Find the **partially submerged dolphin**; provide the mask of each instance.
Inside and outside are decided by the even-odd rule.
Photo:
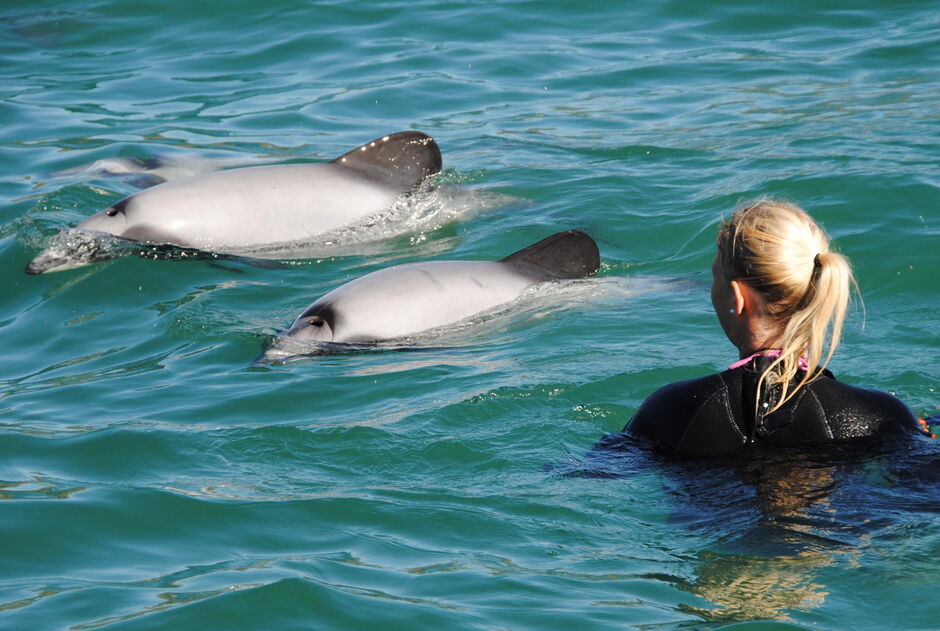
[[[335,289],[314,302],[297,317],[288,331],[266,350],[260,361],[282,361],[300,353],[292,353],[289,348],[307,345],[314,351],[318,343],[362,344],[396,339],[456,322],[506,303],[520,296],[525,289],[539,282],[587,277],[599,270],[599,253],[595,241],[582,230],[570,230],[552,235],[498,261],[430,261],[393,266],[362,276]]]
[[[213,159],[189,156],[185,157],[169,156],[144,158],[132,157],[110,157],[97,160],[92,163],[50,173],[52,177],[113,178],[140,189],[151,187],[169,180],[193,176],[216,171],[227,167],[244,166],[244,161],[237,162],[233,160]]]
[[[401,194],[411,191],[428,177],[440,172],[442,164],[440,149],[432,138],[417,130],[388,135],[361,146],[327,163],[274,165],[239,168],[168,181],[127,197],[79,223],[77,230],[105,233],[124,240],[166,244],[218,253],[243,253],[265,245],[302,241],[339,228],[386,209]],[[76,261],[56,248],[49,248],[34,259],[26,268],[27,273],[35,274],[78,266],[87,261]]]

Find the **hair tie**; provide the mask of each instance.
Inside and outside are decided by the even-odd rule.
[[[820,268],[821,266],[820,257],[819,259],[820,254],[818,252],[814,257],[813,261],[815,269],[816,268]]]

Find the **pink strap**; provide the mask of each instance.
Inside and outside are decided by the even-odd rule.
[[[755,357],[764,356],[775,358],[779,357],[782,353],[782,350],[778,349],[770,349],[757,352],[730,365],[728,370],[733,370],[749,364]],[[808,365],[804,357],[799,357],[799,368],[804,371],[808,370]]]

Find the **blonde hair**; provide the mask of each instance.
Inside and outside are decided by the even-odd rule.
[[[740,208],[721,226],[717,240],[719,262],[726,279],[744,281],[763,296],[766,304],[766,311],[780,339],[781,354],[759,378],[756,401],[760,401],[762,388],[778,383],[782,385],[781,397],[766,413],[775,411],[818,375],[817,369],[825,368],[838,345],[852,286],[857,289],[847,257],[830,250],[829,238],[805,211],[790,203],[771,200],[761,200]],[[800,369],[801,357],[807,370],[795,388],[789,388]]]

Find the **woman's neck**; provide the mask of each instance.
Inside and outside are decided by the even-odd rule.
[[[741,343],[737,344],[740,359],[742,359],[764,350],[781,348],[781,337],[774,327],[770,326],[769,319],[765,316],[751,316],[746,323],[746,328],[743,333]]]

